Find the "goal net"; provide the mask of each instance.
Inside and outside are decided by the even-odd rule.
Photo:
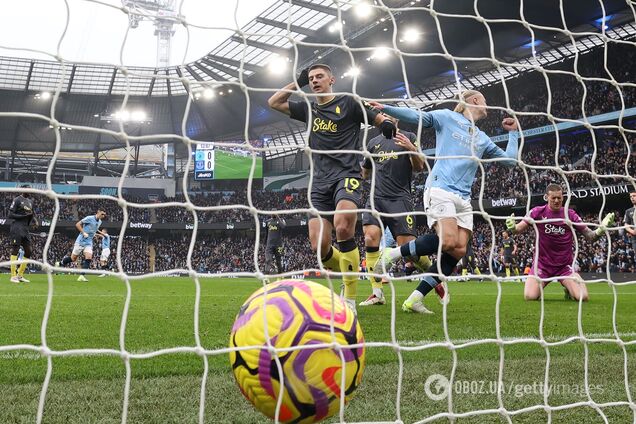
[[[8,399],[2,421],[255,422],[266,419],[251,408],[236,386],[226,355],[246,349],[226,347],[235,316],[252,291],[281,279],[307,279],[324,283],[338,296],[343,278],[357,276],[357,304],[373,293],[369,278],[384,279],[385,306],[358,306],[356,318],[363,329],[367,368],[353,400],[345,407],[344,375],[333,395],[340,406],[332,422],[635,422],[634,382],[636,235],[634,152],[636,137],[636,14],[632,2],[608,1],[557,2],[492,2],[289,0],[263,3],[238,0],[220,22],[211,18],[217,11],[193,1],[64,1],[54,6],[65,22],[48,48],[31,48],[15,39],[0,42],[0,104],[1,160],[4,164],[3,267],[27,263],[28,284],[2,284],[6,329],[0,332],[0,395]],[[488,114],[474,125],[505,150],[508,137],[501,120],[511,116],[520,129],[515,167],[472,151],[478,169],[470,196],[474,225],[467,258],[447,277],[437,268],[409,273],[406,261],[368,271],[362,213],[376,217],[383,235],[390,219],[408,216],[417,235],[431,234],[424,203],[426,180],[435,161],[456,161],[457,157],[436,155],[440,129],[399,121],[400,131],[416,134],[416,153],[368,150],[369,142],[381,133],[365,114],[355,149],[319,149],[313,139],[318,131],[338,132],[333,123],[315,122],[315,107],[309,107],[309,126],[271,109],[267,99],[316,63],[329,64],[334,75],[333,95],[362,111],[370,101],[425,112],[456,107],[460,93],[476,89],[486,98]],[[591,231],[600,228],[604,215],[614,213],[617,221],[594,241],[575,235],[572,262],[577,287],[587,286],[590,300],[564,301],[563,276],[550,276],[537,302],[524,300],[524,288],[538,256],[538,223],[554,223],[544,216],[531,220],[528,232],[512,235],[514,254],[505,252],[505,220],[514,214],[516,223],[545,201],[545,189],[550,183],[562,186],[566,211],[574,209]],[[353,154],[355,166],[365,161],[371,166],[368,180],[342,189],[362,191],[353,238],[362,260],[350,270],[336,272],[325,264],[324,236],[336,239],[348,229],[331,227],[337,210],[325,211],[319,200],[321,161]],[[379,163],[406,154],[423,159],[424,170],[411,175],[412,209],[392,213],[378,207]],[[102,43],[119,46],[112,64],[77,59],[63,45],[101,22],[100,15],[126,20],[122,33]],[[32,257],[12,261],[11,207],[15,196],[30,193],[40,225],[30,229]],[[66,266],[84,218],[105,210],[112,254],[104,260],[102,239],[94,240],[94,253]],[[439,304],[433,291],[423,302],[434,314],[403,314],[401,304],[427,274],[441,278],[452,302]],[[148,48],[134,36],[152,22],[157,38],[158,66],[138,66],[134,59]],[[345,370],[349,353],[362,346],[340,344],[335,333],[335,308],[330,313],[330,342],[311,346],[338,351]],[[262,348],[278,373],[285,354],[308,346],[277,347],[268,333]],[[297,85],[283,90],[305,108],[322,96]],[[187,52],[211,34],[222,36],[194,59]],[[320,236],[309,242],[310,221],[320,216]],[[88,10],[93,16],[80,30],[72,16]],[[279,400],[274,418],[285,422],[286,410]],[[315,392],[309,406],[319,412],[322,398]],[[90,280],[85,286],[74,283],[82,271]],[[263,312],[265,329],[277,316]],[[566,219],[567,232],[578,227]],[[83,162],[81,171],[66,169]],[[278,230],[280,245],[271,239]]]

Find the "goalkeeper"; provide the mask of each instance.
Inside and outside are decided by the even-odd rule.
[[[549,184],[546,189],[546,196],[547,204],[533,208],[528,217],[515,225],[514,215],[506,220],[506,226],[511,232],[519,233],[527,230],[531,225],[532,220],[536,220],[536,227],[538,234],[538,260],[531,268],[530,274],[525,283],[524,296],[526,300],[538,300],[541,296],[541,289],[538,282],[541,280],[544,288],[549,283],[549,279],[559,278],[567,299],[587,301],[589,297],[586,285],[575,272],[573,268],[574,232],[565,219],[565,209],[563,205],[563,192],[561,186],[557,184]],[[604,217],[600,226],[594,231],[588,228],[573,209],[567,209],[568,220],[573,223],[572,227],[581,233],[590,241],[595,240],[605,233],[606,229],[614,224],[614,213],[609,213]],[[582,282],[579,286],[577,279]]]
[[[30,236],[29,231],[29,227],[37,227],[38,223],[33,210],[33,201],[30,197],[29,193],[25,192],[14,198],[9,211],[9,218],[13,219],[10,229],[11,247],[11,277],[10,281],[13,283],[28,283],[29,281],[23,276],[27,266],[27,261],[20,264],[17,269],[18,253],[22,246],[24,253],[23,259],[29,259],[32,253]],[[30,188],[30,185],[22,185],[21,188]]]

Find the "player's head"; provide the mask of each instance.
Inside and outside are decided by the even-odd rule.
[[[97,217],[95,218],[102,220],[106,218],[107,214],[103,209],[99,208],[98,208],[95,216]]]
[[[388,115],[382,115],[386,117],[386,119],[394,124],[397,129],[398,127],[399,119],[396,118]]]
[[[31,187],[31,185],[27,184],[24,184],[20,185],[20,188],[26,189],[30,189]],[[21,194],[21,195],[26,198],[30,197],[30,193],[27,191],[26,191]]]
[[[507,239],[509,237],[509,233],[506,231],[504,231],[503,234],[502,233],[504,239]]]
[[[559,211],[563,204],[563,192],[562,187],[558,184],[549,184],[546,188],[546,192],[544,196],[545,199],[548,203],[549,208],[554,211]]]
[[[631,201],[633,205],[636,205],[636,190],[631,190],[629,194],[630,198],[630,202]]]
[[[315,64],[310,66],[308,74],[310,87],[313,93],[332,93],[332,85],[336,82],[331,69],[328,65],[324,64]]]
[[[476,90],[467,90],[456,96],[456,100],[459,102],[454,109],[455,112],[464,114],[468,111],[472,117],[473,120],[476,121],[487,117],[487,105],[486,100],[482,93]],[[465,103],[460,103],[461,99]]]

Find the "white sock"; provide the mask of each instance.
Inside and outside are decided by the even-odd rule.
[[[387,257],[389,258],[391,262],[393,262],[402,257],[400,247],[396,247],[389,250],[388,254],[387,252]]]
[[[422,293],[417,290],[414,290],[408,298],[407,301],[410,301],[414,303],[419,302],[421,302],[423,298],[424,297]]]
[[[383,297],[383,290],[380,288],[373,288],[373,293],[376,297],[381,298]]]

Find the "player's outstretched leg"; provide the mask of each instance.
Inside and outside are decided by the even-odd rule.
[[[426,276],[421,280],[419,285],[411,294],[403,304],[402,309],[406,312],[412,312],[427,313],[418,311],[424,309],[423,301],[424,298],[430,291],[435,290],[443,301],[448,303],[448,291],[440,283],[440,279],[432,276]],[[442,253],[440,264],[440,267],[443,275],[447,276],[452,273],[458,261],[455,257],[447,253]],[[431,269],[436,270],[437,268],[437,261],[431,265]],[[439,285],[441,289],[436,289]]]
[[[394,262],[400,258],[429,256],[438,252],[440,239],[436,234],[426,234],[398,247],[384,250],[380,258],[385,267],[389,267]]]

